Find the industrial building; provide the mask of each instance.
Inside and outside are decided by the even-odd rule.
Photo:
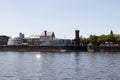
[[[21,45],[23,40],[21,38],[17,37],[14,37],[16,38],[10,39],[8,40],[8,44],[6,45]]]
[[[69,39],[54,39],[50,40],[47,40],[40,44],[40,46],[71,46],[72,44],[71,40]]]
[[[24,34],[20,33],[19,32],[19,37],[16,37],[12,39],[12,38],[9,39],[7,45],[22,45],[24,37]]]
[[[24,35],[25,34],[19,33],[19,37],[14,37],[16,38],[10,39],[8,41],[8,45],[21,45],[36,46],[72,46],[73,44],[72,45],[72,40],[70,39],[60,39],[56,38],[54,32],[50,32],[44,31],[40,34],[42,35],[30,35],[30,36],[25,38]],[[79,46],[80,45],[79,30],[75,30],[75,33],[74,46]]]
[[[43,34],[40,35],[40,42],[47,40],[52,40],[56,37],[55,36],[54,32],[49,32],[45,31],[41,33]]]
[[[5,35],[0,35],[0,45],[7,45],[7,44],[9,37]]]
[[[34,35],[36,34],[31,35],[23,40],[25,40],[25,43],[28,43],[29,46],[38,46],[43,43],[43,42],[47,40],[51,40],[55,38],[55,36],[54,32],[49,32],[45,31],[40,34],[42,35]]]
[[[29,37],[25,38],[26,42],[24,43],[28,43],[29,46],[38,46],[40,43],[40,35],[30,35]]]

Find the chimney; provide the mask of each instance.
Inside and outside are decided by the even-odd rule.
[[[44,32],[46,38],[47,34],[47,31],[46,30]]]

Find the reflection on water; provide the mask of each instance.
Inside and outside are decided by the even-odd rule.
[[[86,52],[68,53],[50,53],[32,52],[0,52],[0,80],[120,80],[120,53],[90,53]]]
[[[40,54],[36,54],[35,56],[38,60],[39,58],[40,60],[41,56]]]

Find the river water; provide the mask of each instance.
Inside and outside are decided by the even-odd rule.
[[[98,53],[80,52],[76,52],[62,53],[38,52],[0,52],[0,80],[120,80],[120,53]]]

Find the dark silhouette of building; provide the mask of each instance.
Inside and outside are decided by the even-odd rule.
[[[7,45],[9,37],[4,35],[0,35],[0,45]]]
[[[75,46],[80,46],[80,41],[79,34],[79,30],[75,30],[75,38],[74,42]]]

